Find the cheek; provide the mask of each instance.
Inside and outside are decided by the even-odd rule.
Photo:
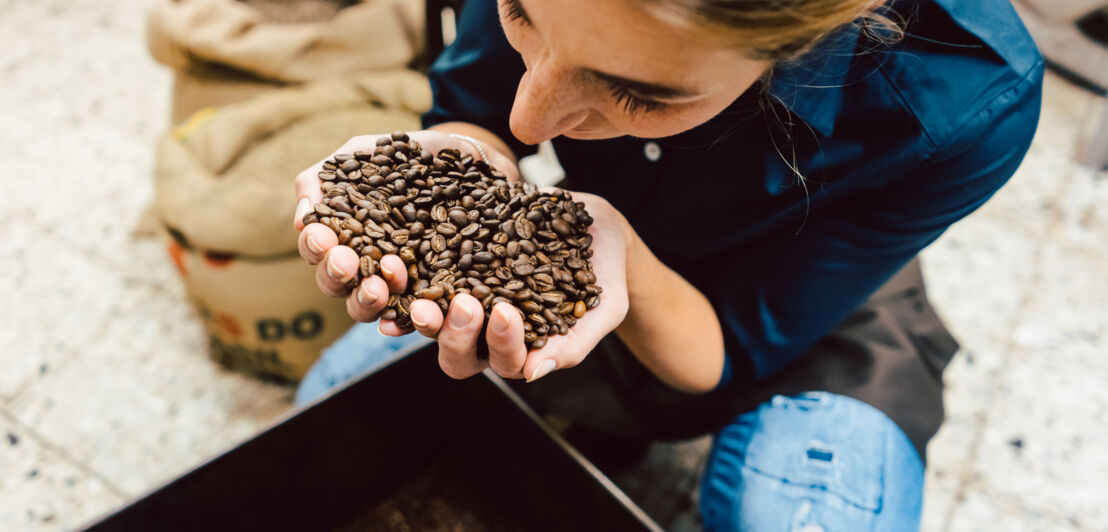
[[[518,22],[507,21],[501,20],[505,35],[509,44],[520,56],[524,62],[525,68],[530,69],[535,59],[541,51],[541,45],[534,31],[528,28],[521,28]]]

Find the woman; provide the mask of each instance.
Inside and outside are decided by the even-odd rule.
[[[479,301],[459,294],[445,316],[433,302],[414,302],[410,313],[418,333],[438,339],[440,367],[453,378],[467,378],[488,366],[502,377],[532,382],[518,387],[543,413],[569,418],[579,426],[631,440],[716,432],[700,495],[704,525],[708,530],[911,530],[920,524],[924,448],[942,420],[941,372],[957,347],[927,303],[915,256],[952,224],[982,205],[1013,173],[1030,143],[1038,119],[1043,61],[1007,2],[824,0],[470,0],[460,14],[457,40],[431,68],[435,105],[413,137],[429,148],[456,147],[514,174],[514,160],[551,138],[572,188],[594,217],[594,266],[604,293],[601,305],[542,349],[526,352],[521,319],[506,303],[494,307],[487,328],[489,360],[477,359],[475,345],[484,324]],[[347,299],[349,312],[357,321],[374,321],[390,293],[405,285],[404,269],[396,256],[382,261],[383,277],[369,277],[351,295],[342,288],[356,268],[356,256],[321,225],[301,231],[300,254],[315,265],[321,290]],[[315,167],[298,177],[298,219],[319,196]],[[352,368],[366,361],[357,348],[329,352],[320,364]],[[339,153],[373,146],[374,136],[353,138]],[[393,322],[382,322],[379,330],[390,337],[405,334]]]

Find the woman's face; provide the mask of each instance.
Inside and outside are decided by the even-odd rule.
[[[561,135],[576,139],[603,139],[627,135],[648,138],[671,136],[696,127],[725,109],[760,77],[770,64],[745,58],[739,51],[695,32],[661,20],[644,10],[639,0],[498,0],[501,21],[509,43],[520,53],[527,69],[520,81],[510,118],[511,131],[519,140],[532,145]]]

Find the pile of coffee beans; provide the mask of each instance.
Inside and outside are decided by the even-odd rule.
[[[402,293],[391,294],[381,319],[394,320],[401,328],[411,328],[410,305],[417,298],[435,301],[445,314],[454,295],[466,292],[481,301],[487,317],[496,302],[512,303],[523,315],[527,348],[542,348],[550,335],[565,334],[587,310],[597,307],[601,291],[590,264],[592,236],[586,232],[593,218],[565,191],[540,192],[533,184],[508,182],[504,174],[472,156],[447,148],[434,155],[400,131],[379,139],[375,150],[336,155],[324,163],[320,176],[324,198],[302,219],[305,224],[322,223],[337,233],[340,244],[353,248],[360,256],[360,271],[349,284],[352,289],[379,270],[379,260],[386,254],[397,254],[408,267],[408,285]]]

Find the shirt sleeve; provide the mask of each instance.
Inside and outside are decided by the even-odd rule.
[[[520,143],[510,132],[509,116],[518,83],[525,71],[524,64],[516,51],[509,45],[500,24],[495,0],[468,0],[458,13],[456,38],[433,63],[428,74],[433,96],[433,106],[423,117],[424,128],[445,122],[458,121],[476,124],[496,134],[520,157],[534,153],[537,148]]]
[[[977,112],[951,139],[938,148],[924,164],[879,189],[848,199],[814,214],[798,234],[769,240],[756,252],[726,258],[729,266],[713,276],[708,293],[724,328],[728,365],[725,378],[736,383],[758,381],[780,371],[846,318],[850,312],[951,225],[980,207],[1013,175],[1028,149],[1040,116],[1042,67]]]

